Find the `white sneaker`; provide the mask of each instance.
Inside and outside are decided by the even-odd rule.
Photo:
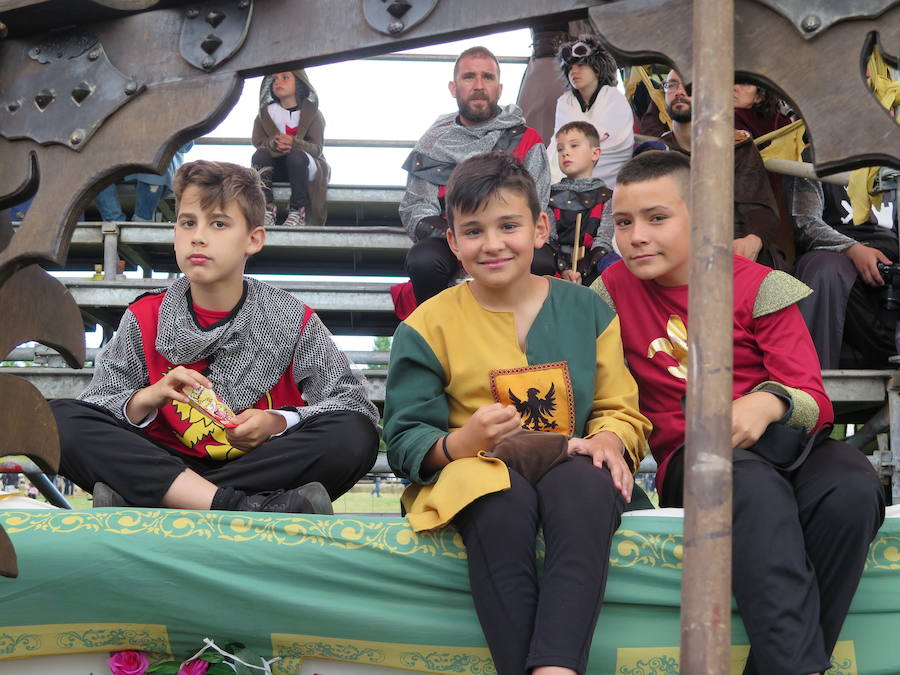
[[[285,227],[301,227],[306,225],[306,218],[305,207],[302,207],[298,210],[290,210],[287,215],[283,224]]]
[[[266,208],[263,226],[267,228],[275,225],[277,213],[277,207],[274,205]]]

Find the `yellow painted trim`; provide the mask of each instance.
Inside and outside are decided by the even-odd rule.
[[[658,647],[622,648],[616,649],[616,664],[615,675],[624,675],[634,673],[645,675],[663,675],[679,672],[680,664],[680,648],[676,646]],[[832,664],[829,675],[859,675],[854,642],[849,640],[837,642],[832,657]],[[749,645],[732,645],[730,675],[741,675],[749,653]]]
[[[0,660],[30,657],[116,651],[133,649],[149,652],[162,657],[173,657],[166,626],[154,624],[124,623],[74,623],[70,624],[50,624],[0,627]]]
[[[406,670],[424,673],[448,673],[483,675],[496,672],[487,647],[464,647],[383,642],[340,639],[309,635],[287,634],[272,634],[272,655],[281,659],[273,664],[273,675],[294,675],[300,671],[304,658],[315,658]]]

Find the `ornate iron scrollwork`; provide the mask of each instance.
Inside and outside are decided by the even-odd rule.
[[[103,121],[142,90],[143,86],[135,80],[126,76],[111,64],[96,36],[78,31],[69,31],[34,42],[27,50],[28,57],[40,65],[35,72],[16,79],[10,87],[0,91],[0,135],[10,140],[27,138],[42,144],[58,143],[80,151]]]
[[[182,57],[189,63],[197,68],[207,71],[211,71],[226,61],[238,51],[245,39],[249,28],[253,7],[252,0],[212,0],[186,6],[179,46]]]

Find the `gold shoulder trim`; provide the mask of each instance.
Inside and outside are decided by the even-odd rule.
[[[758,290],[753,310],[753,318],[758,318],[778,311],[812,294],[813,290],[797,279],[786,272],[773,270],[764,279]]]
[[[604,283],[601,277],[598,277],[589,288],[597,293],[604,302],[615,312],[616,312],[615,304]]]

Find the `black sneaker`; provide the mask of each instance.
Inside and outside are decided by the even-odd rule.
[[[106,484],[101,482],[94,483],[92,494],[93,494],[92,508],[113,507],[124,507],[129,505],[119,494]]]
[[[333,515],[333,506],[328,492],[320,482],[312,482],[300,487],[289,490],[279,490],[248,495],[241,500],[235,510],[243,511],[293,513],[301,513]]]

